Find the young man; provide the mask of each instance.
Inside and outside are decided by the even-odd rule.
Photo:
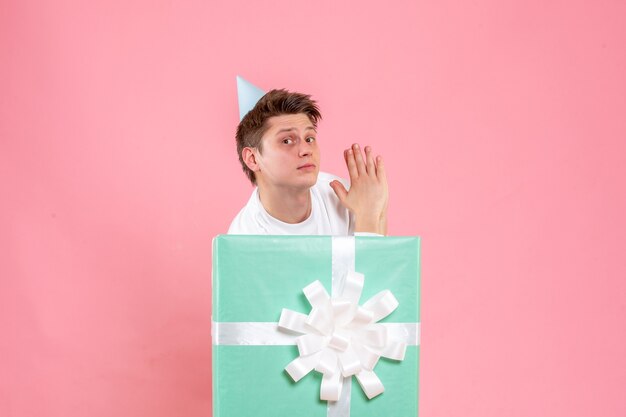
[[[350,179],[349,191],[340,178],[319,171],[320,153],[317,137],[317,122],[322,118],[317,105],[308,95],[281,90],[271,90],[258,101],[252,110],[245,115],[238,126],[236,137],[239,159],[243,169],[251,182],[257,186],[248,202],[231,223],[228,234],[268,234],[347,235],[358,233],[386,234],[388,190],[383,161],[380,156],[374,157],[370,147],[366,146],[363,154],[358,144],[354,144],[343,152]]]

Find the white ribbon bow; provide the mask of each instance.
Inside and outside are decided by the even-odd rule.
[[[300,356],[287,365],[285,369],[296,382],[314,369],[323,374],[320,393],[320,399],[328,401],[338,401],[340,397],[344,378],[354,375],[368,398],[370,399],[384,392],[384,386],[373,370],[381,356],[396,360],[404,360],[406,345],[402,337],[396,337],[395,331],[402,331],[402,328],[376,323],[387,316],[397,308],[398,302],[389,290],[384,290],[372,297],[360,307],[358,304],[364,284],[364,274],[348,270],[344,287],[339,296],[330,297],[320,281],[315,281],[302,289],[312,308],[308,315],[284,308],[277,326],[281,329],[301,334],[296,341]]]

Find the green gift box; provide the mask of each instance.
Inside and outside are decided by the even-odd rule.
[[[213,308],[212,312],[213,360],[213,413],[214,417],[253,416],[283,417],[372,416],[416,417],[418,410],[419,337],[419,255],[420,241],[418,237],[393,237],[267,236],[219,235],[213,241]],[[339,409],[336,402],[319,399],[323,375],[313,370],[296,383],[284,368],[301,355],[294,341],[299,335],[276,328],[284,308],[307,315],[313,308],[302,290],[317,279],[334,298],[338,277],[344,267],[365,275],[359,306],[383,290],[390,290],[399,304],[396,309],[378,322],[390,326],[402,325],[416,330],[408,337],[416,342],[408,344],[402,360],[380,359],[373,370],[384,386],[383,393],[369,400],[355,377],[346,377],[343,388],[343,402]],[[257,334],[270,328],[276,333],[269,342]]]

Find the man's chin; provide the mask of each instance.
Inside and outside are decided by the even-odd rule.
[[[316,170],[315,172],[306,173],[306,174],[301,176],[301,178],[299,178],[297,182],[299,186],[310,188],[314,186],[316,184],[319,172],[319,171]]]
[[[314,171],[316,172],[311,173],[311,187],[317,183],[318,176],[319,174],[319,170]]]

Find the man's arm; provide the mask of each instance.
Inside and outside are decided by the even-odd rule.
[[[342,203],[355,216],[355,232],[369,232],[387,235],[387,220],[388,188],[384,164],[381,156],[373,157],[371,147],[365,146],[365,159],[358,144],[354,144],[351,148],[344,151],[344,155],[350,178],[350,188],[349,192],[339,181],[332,181],[330,185]]]

